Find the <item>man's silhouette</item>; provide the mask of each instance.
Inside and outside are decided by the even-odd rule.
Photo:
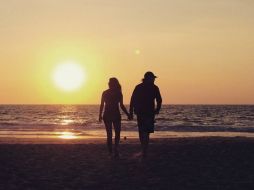
[[[144,76],[143,82],[135,87],[135,88],[132,95],[130,105],[130,117],[133,118],[133,111],[137,116],[137,120],[139,132],[139,137],[141,144],[142,150],[142,154],[143,158],[145,158],[147,153],[148,144],[149,144],[150,133],[154,133],[154,124],[155,114],[159,114],[160,108],[161,110],[162,99],[160,93],[159,88],[154,84],[156,76],[151,72],[146,72]],[[155,99],[157,104],[156,109],[155,106]]]

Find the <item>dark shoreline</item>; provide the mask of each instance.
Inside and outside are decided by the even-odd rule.
[[[106,147],[103,140],[95,140],[82,144],[0,144],[0,189],[125,189],[214,189],[254,189],[254,138],[249,138],[237,137],[233,138],[221,137],[198,137],[195,138],[152,139],[150,147],[150,153],[147,160],[141,161],[137,154],[140,150],[140,146],[137,139],[122,141],[120,149],[122,157],[118,160],[111,160],[107,155]]]

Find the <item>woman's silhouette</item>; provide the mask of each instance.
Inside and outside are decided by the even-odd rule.
[[[116,78],[110,78],[109,81],[108,86],[109,84],[109,89],[103,92],[101,99],[100,111],[99,116],[99,121],[101,122],[103,118],[107,134],[107,144],[110,156],[112,156],[112,125],[114,126],[115,134],[115,140],[114,155],[115,157],[119,157],[118,147],[120,139],[121,125],[121,116],[119,108],[119,103],[121,108],[128,117],[129,118],[131,117],[130,116],[125,107],[123,104],[123,97],[121,89],[121,86],[119,82]],[[104,107],[104,103],[105,105],[105,109],[102,117],[102,114]]]

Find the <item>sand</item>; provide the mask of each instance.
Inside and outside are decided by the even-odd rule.
[[[150,153],[145,161],[142,161],[138,155],[140,147],[137,139],[122,141],[120,149],[121,153],[119,160],[109,159],[103,139],[91,140],[86,142],[71,144],[62,142],[57,144],[52,143],[48,144],[46,143],[38,144],[34,143],[22,144],[0,144],[0,189],[110,189],[197,189],[254,189],[254,139],[250,138],[242,138],[205,137],[201,138],[183,138],[161,139],[152,139],[149,151]]]

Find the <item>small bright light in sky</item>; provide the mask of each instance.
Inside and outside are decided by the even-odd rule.
[[[65,91],[73,91],[78,89],[81,87],[85,80],[85,74],[83,69],[80,65],[75,62],[71,62],[65,62],[61,64],[58,65],[55,69],[53,77],[55,85],[59,88]]]
[[[140,50],[138,49],[136,49],[135,52],[136,55],[139,55],[140,54]]]

